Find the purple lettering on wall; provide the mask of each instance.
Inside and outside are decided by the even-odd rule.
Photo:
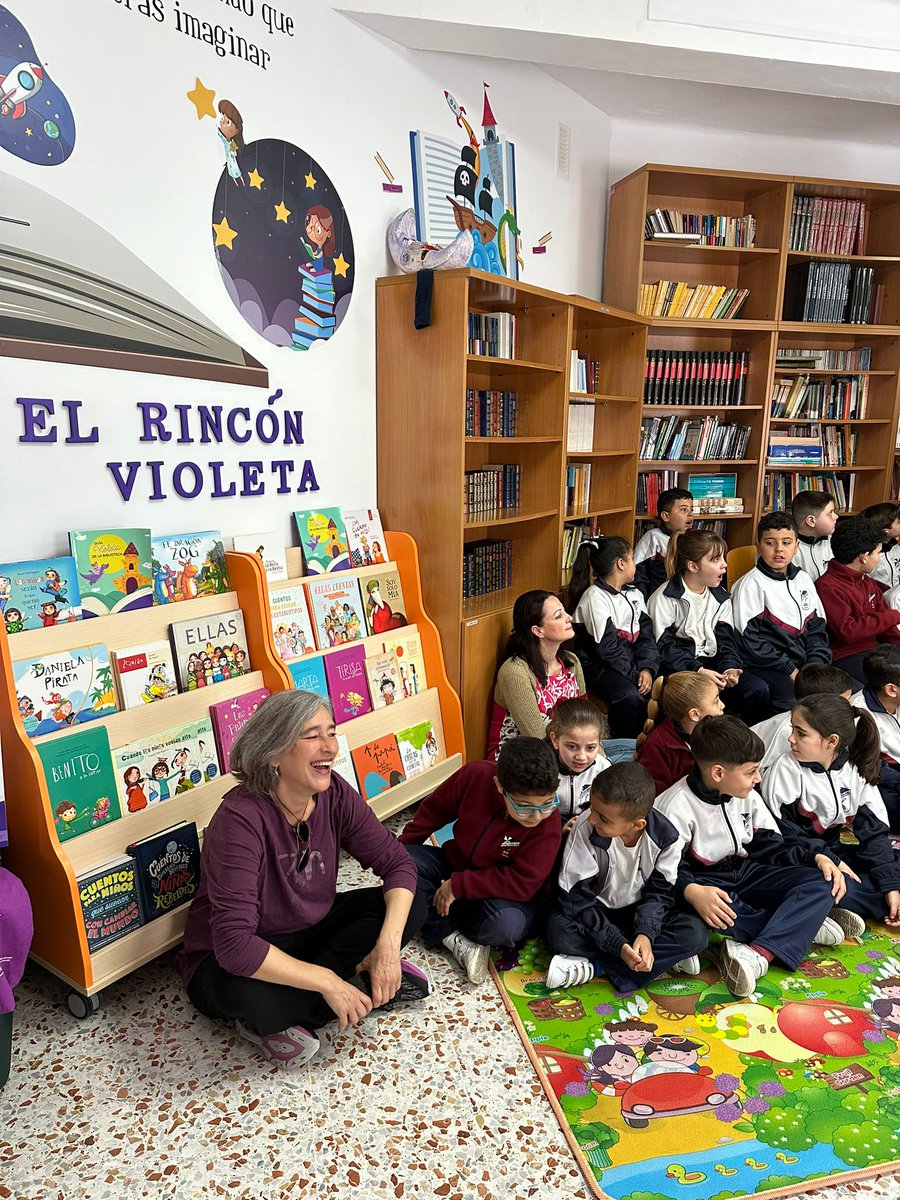
[[[57,432],[54,426],[44,436],[40,436],[40,431],[47,430],[47,416],[54,414],[54,402],[49,400],[26,398],[18,398],[16,403],[22,407],[23,412],[24,434],[19,437],[19,442],[32,443],[55,443],[57,439]]]
[[[68,400],[60,402],[67,411],[69,422],[70,433],[65,440],[67,444],[97,443],[99,439],[99,434],[96,426],[92,427],[90,433],[85,436],[80,434],[78,412],[82,406],[82,402],[78,400]]]

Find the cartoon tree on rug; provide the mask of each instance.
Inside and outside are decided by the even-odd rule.
[[[620,1136],[614,1129],[604,1123],[597,1122],[573,1126],[573,1134],[593,1167],[601,1169],[613,1164],[608,1151],[619,1142]]]

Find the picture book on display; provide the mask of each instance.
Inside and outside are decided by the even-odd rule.
[[[310,581],[305,585],[318,649],[323,650],[338,645],[359,640],[366,636],[366,627],[358,582],[355,576]]]
[[[169,631],[181,691],[188,691],[249,673],[252,669],[248,653],[243,614],[238,609],[195,620],[173,622]]]
[[[273,633],[277,650],[282,660],[287,661],[315,652],[316,646],[305,592],[302,584],[295,584],[270,591],[269,600]]]
[[[122,813],[118,797],[108,734],[104,726],[74,731],[66,737],[41,744],[37,748],[44,770],[55,827],[60,841],[65,841],[120,818]]]
[[[287,579],[288,574],[285,550],[281,538],[271,531],[236,535],[232,538],[233,550],[253,554],[260,559],[269,583]]]
[[[211,717],[208,715],[177,727],[136,740],[115,750],[113,756],[117,792],[124,813],[134,813],[196,788],[219,776],[220,772]]]
[[[153,581],[153,603],[159,605],[184,601],[206,596],[225,593],[231,590],[221,533],[217,531],[204,531],[153,537],[151,541]]]
[[[313,575],[347,570],[351,566],[345,525],[340,507],[334,507],[315,510],[295,511],[294,517],[298,532],[303,559],[303,575]]]
[[[384,533],[378,509],[360,509],[358,510],[344,510],[343,514],[345,523],[352,567],[379,565],[387,561]]]
[[[120,698],[125,709],[137,708],[179,694],[170,644],[164,640],[144,645],[115,650],[112,655],[118,681]]]
[[[74,558],[70,556],[0,564],[0,609],[8,634],[73,622],[82,618],[81,601]]]
[[[403,699],[396,655],[390,650],[389,652],[365,659],[365,667],[373,708],[383,708],[393,704],[397,697]]]
[[[143,923],[138,899],[134,859],[126,854],[84,873],[76,879],[89,952],[91,953],[127,934]]]
[[[339,775],[354,789],[358,791],[359,787],[346,734],[337,733],[338,751],[333,763],[332,770]]]
[[[244,726],[260,705],[271,694],[267,688],[258,688],[243,695],[212,704],[209,710],[220,766],[223,773],[230,772],[230,754],[233,743]]]
[[[200,850],[197,828],[195,822],[182,822],[156,834],[133,843],[126,848],[134,860],[139,899],[144,922],[148,922],[192,900],[199,888],[200,872]]]
[[[434,765],[439,760],[439,750],[432,723],[429,719],[407,729],[399,731],[395,735],[401,760],[406,778],[413,778]]]
[[[118,710],[111,665],[106,645],[95,644],[12,663],[18,707],[25,731],[31,738],[110,715]]]
[[[396,739],[392,733],[373,740],[350,751],[359,783],[359,789],[366,801],[371,801],[388,789],[404,781],[405,777]]]
[[[325,699],[329,699],[323,655],[314,655],[291,661],[287,666],[293,680],[294,689],[313,692]]]
[[[363,646],[349,646],[324,657],[326,677],[336,725],[345,722],[370,711],[372,707],[369,695],[365,667],[365,652]]]
[[[70,550],[75,559],[83,619],[149,607],[153,604],[153,586],[151,530],[143,528],[73,531],[69,533]]]
[[[399,575],[396,566],[372,567],[359,573],[358,578],[362,600],[364,604],[367,627],[370,635],[377,635],[406,626],[408,622],[405,613],[405,604]]]
[[[410,697],[426,690],[428,686],[420,637],[414,626],[400,631],[389,632],[382,637],[382,648],[384,652],[393,651],[397,659],[400,682],[400,688],[397,699]]]

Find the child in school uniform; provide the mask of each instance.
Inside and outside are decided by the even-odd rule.
[[[900,926],[900,859],[890,842],[885,808],[876,785],[880,768],[880,742],[877,728],[871,715],[863,709],[853,707],[841,697],[818,695],[807,698],[793,708],[789,753],[778,760],[762,782],[765,799],[788,841],[795,839],[827,856],[846,878],[846,892],[830,915],[848,936],[860,936],[865,930],[864,917],[873,917],[892,926]],[[841,830],[849,823],[858,844],[842,845]]]
[[[688,489],[676,487],[661,492],[657,501],[657,524],[645,532],[635,548],[634,557],[636,565],[635,585],[646,599],[667,580],[665,562],[670,536],[674,533],[690,529],[693,521],[693,495]]]
[[[857,682],[858,687],[863,685],[862,659],[880,642],[900,643],[900,611],[889,608],[880,587],[870,578],[880,558],[882,530],[862,517],[847,517],[838,522],[831,540],[833,556],[824,573],[815,583],[825,611],[834,664],[847,671]]]
[[[727,986],[737,996],[748,997],[775,958],[795,972],[813,942],[834,945],[844,940],[841,928],[827,917],[845,889],[843,876],[831,858],[801,841],[785,842],[774,818],[756,789],[763,748],[760,739],[735,716],[705,717],[693,732],[691,745],[697,764],[690,774],[656,799],[656,808],[676,826],[683,842],[683,855],[675,895],[695,909],[709,927],[727,935],[721,947],[721,961]]]
[[[900,505],[895,500],[868,506],[859,515],[871,521],[882,530],[882,540],[881,555],[871,576],[887,591],[900,585],[900,527]]]
[[[841,696],[849,701],[856,685],[851,676],[840,668],[830,664],[819,664],[811,663],[800,668],[794,682],[795,702],[799,702],[808,696],[821,693]],[[760,772],[763,777],[775,761],[790,750],[789,739],[791,727],[791,711],[777,713],[773,716],[750,727],[762,740],[766,749],[760,764]]]
[[[547,988],[578,986],[598,974],[606,975],[619,991],[631,991],[644,986],[670,967],[695,976],[700,970],[698,956],[707,945],[708,929],[693,912],[676,912],[674,888],[682,855],[678,830],[655,809],[653,779],[639,763],[616,763],[599,775],[591,785],[590,808],[579,817],[565,844],[559,875],[557,901],[548,918],[547,938],[553,954],[547,974]]]
[[[559,802],[559,812],[564,828],[589,805],[591,783],[597,775],[611,766],[611,762],[603,753],[601,712],[592,702],[582,697],[562,701],[556,706],[548,726],[547,736],[556,755],[559,769],[559,784],[556,795]]]
[[[797,565],[807,572],[814,583],[824,571],[832,556],[831,538],[837,519],[837,513],[833,498],[828,492],[805,490],[796,493],[790,505],[798,535]]]
[[[699,671],[714,680],[721,691],[725,707],[749,715],[769,712],[768,690],[764,682],[745,668],[733,625],[731,597],[722,583],[726,568],[725,560],[726,544],[717,534],[706,530],[691,530],[671,536],[666,563],[669,580],[650,597],[649,609],[660,652],[660,669],[664,675],[687,670]]]
[[[669,676],[662,691],[661,704],[665,719],[653,725],[655,701],[651,700],[650,715],[645,731],[638,739],[636,759],[647,769],[653,779],[658,795],[689,773],[695,762],[690,745],[690,735],[704,716],[722,715],[724,708],[718,686],[710,676],[694,671],[679,671]]]
[[[636,738],[646,718],[647,700],[659,662],[659,653],[643,597],[634,585],[635,563],[630,544],[621,536],[589,540],[582,543],[575,560],[568,592],[568,602],[575,630],[575,652],[581,662],[588,691],[603,700],[607,707],[610,733],[613,738]]]
[[[556,815],[559,775],[553,749],[543,738],[518,737],[504,743],[496,760],[472,760],[443,782],[424,801],[400,835],[418,869],[417,893],[422,893],[429,907],[421,933],[428,946],[444,945],[465,970],[470,982],[481,983],[486,978],[491,945],[512,947],[525,937],[545,908],[541,894],[553,870],[561,839],[561,824]],[[439,847],[424,844],[431,834],[454,821],[452,838]]]
[[[770,512],[757,523],[757,563],[731,588],[734,626],[741,639],[744,663],[768,686],[770,707],[777,713],[789,711],[795,699],[794,682],[800,668],[809,663],[830,664],[831,657],[824,612],[812,579],[794,560],[798,549],[798,540],[792,516],[785,512]]]
[[[881,764],[877,785],[886,809],[890,830],[900,831],[900,646],[887,644],[876,648],[863,658],[863,672],[867,685],[850,697],[850,703],[856,708],[864,709],[871,714],[879,732]]]

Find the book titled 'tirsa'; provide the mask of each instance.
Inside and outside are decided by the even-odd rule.
[[[206,686],[249,673],[251,670],[242,611],[238,609],[198,619],[175,622],[170,626],[170,635],[181,691],[187,691]]]
[[[349,646],[325,656],[325,670],[335,723],[340,724],[372,710],[365,668],[365,649],[361,646]]]
[[[88,948],[91,953],[120,938],[142,924],[142,920],[137,891],[134,859],[129,855],[123,855],[78,876],[77,884]]]
[[[200,878],[200,850],[197,828],[195,822],[182,822],[156,834],[133,843],[126,848],[134,860],[135,873],[143,918],[146,923],[192,900],[198,891]]]

